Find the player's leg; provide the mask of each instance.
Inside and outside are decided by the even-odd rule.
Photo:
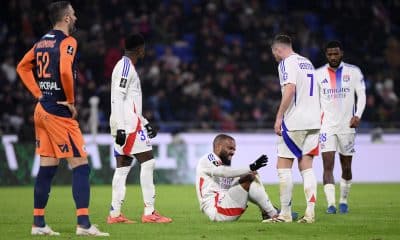
[[[338,135],[339,149],[339,153],[342,171],[342,176],[340,184],[340,190],[339,213],[348,213],[348,196],[350,191],[352,180],[352,157],[355,151],[354,146],[355,134],[342,134]]]
[[[111,224],[116,223],[134,223],[134,221],[130,220],[124,216],[121,212],[121,208],[125,198],[126,192],[126,180],[128,175],[130,171],[133,160],[132,157],[121,155],[116,155],[116,168],[114,172],[112,183],[112,198],[110,210],[110,213],[107,219],[107,223]]]
[[[59,160],[55,158],[55,154],[49,138],[43,125],[43,122],[45,118],[45,113],[39,104],[38,105],[35,110],[34,119],[36,143],[36,153],[40,155],[40,167],[35,181],[34,190],[34,209],[33,213],[34,217],[31,235],[59,235],[59,233],[54,231],[46,225],[45,218],[45,209],[48,201],[51,188],[51,182],[56,173],[59,164]]]
[[[244,188],[249,194],[249,200],[254,203],[259,207],[262,212],[262,216],[267,216],[271,218],[277,215],[279,213],[277,211],[272,204],[258,175],[248,174],[250,175],[245,176],[245,179],[243,176],[239,181],[239,183],[244,187],[242,183],[241,182],[248,180],[247,181],[245,187],[249,186],[247,187],[249,188]]]
[[[321,133],[320,141],[320,145],[322,153],[323,165],[323,176],[324,192],[326,197],[327,203],[327,208],[326,212],[329,214],[335,214],[336,212],[335,188],[334,177],[333,175],[335,152],[337,148],[337,137],[338,136],[324,133]]]
[[[172,222],[172,219],[161,215],[155,210],[155,186],[153,180],[153,174],[155,166],[155,160],[153,156],[152,150],[144,152],[134,154],[135,158],[137,159],[140,164],[141,168],[140,173],[140,180],[143,197],[145,207],[144,209],[144,213],[142,217],[142,222],[167,223]]]
[[[252,176],[248,175],[242,179],[242,183],[232,186],[228,191],[218,192],[215,193],[214,208],[215,215],[214,216],[213,221],[223,222],[230,221],[234,221],[238,220],[245,211],[247,207],[248,198],[249,194],[248,192],[251,187]]]
[[[306,206],[305,214],[303,218],[298,221],[303,223],[310,223],[314,222],[315,216],[315,206],[317,194],[317,183],[313,168],[312,166],[313,162],[313,157],[319,154],[319,130],[310,130],[309,132],[308,130],[304,139],[303,150],[304,155],[299,159],[299,169],[301,173],[303,179],[304,191],[307,207]]]

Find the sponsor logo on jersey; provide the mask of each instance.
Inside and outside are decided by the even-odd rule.
[[[285,72],[283,74],[283,79],[285,82],[288,78],[288,74],[289,73]]]
[[[328,80],[326,78],[320,83],[328,83]]]
[[[211,152],[208,156],[208,160],[214,164],[216,166],[220,166],[221,164],[214,156]]]
[[[40,81],[39,84],[40,89],[43,90],[62,90],[60,89],[62,88],[58,87],[57,82]]]
[[[350,75],[343,75],[343,82],[346,82],[350,81]]]

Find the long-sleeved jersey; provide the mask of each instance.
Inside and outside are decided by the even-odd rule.
[[[233,168],[229,166],[224,166],[221,160],[217,155],[213,153],[209,153],[201,157],[197,165],[196,172],[196,189],[197,195],[200,205],[201,210],[206,207],[208,203],[215,201],[215,193],[222,191],[226,191],[230,188],[237,183],[238,177],[251,173],[250,167],[244,168]]]
[[[306,58],[294,53],[280,62],[278,68],[280,83],[283,93],[284,89],[284,85],[291,83],[296,85],[295,95],[290,105],[284,114],[284,124],[289,131],[300,130],[320,129],[320,113],[319,94],[314,74],[315,72],[313,64]]]
[[[364,78],[360,69],[356,66],[342,62],[336,70],[330,68],[328,64],[323,66],[316,71],[321,98],[320,97],[322,112],[322,121],[321,132],[331,134],[337,134],[354,133],[355,129],[350,127],[350,121],[353,116],[361,117],[366,105],[366,99]],[[355,105],[355,96],[357,96],[357,105]]]
[[[59,30],[51,30],[46,34],[28,51],[20,62],[17,67],[17,71],[21,78],[24,84],[33,95],[37,98],[41,97],[40,103],[46,112],[59,116],[66,117],[72,117],[71,113],[66,106],[57,104],[57,101],[66,101],[73,104],[75,100],[75,83],[77,76],[77,66],[76,62],[77,42],[72,36],[68,36]]]
[[[128,133],[135,132],[141,128],[141,125],[147,125],[147,120],[142,115],[142,93],[140,80],[134,66],[129,58],[124,55],[117,63],[114,68],[112,73],[111,94],[111,107],[110,124],[111,134],[115,137],[117,129],[123,129]]]

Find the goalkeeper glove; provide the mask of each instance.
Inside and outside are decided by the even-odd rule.
[[[268,159],[269,158],[265,155],[261,155],[260,157],[251,164],[249,166],[251,171],[256,171],[261,168],[267,165]]]
[[[144,127],[146,128],[148,137],[151,138],[152,138],[156,137],[157,133],[157,130],[149,123],[147,123]]]
[[[118,128],[116,137],[115,141],[118,145],[123,146],[125,143],[126,138],[126,134],[125,130],[119,129]]]

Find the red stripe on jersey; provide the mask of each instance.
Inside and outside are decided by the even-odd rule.
[[[201,177],[199,182],[199,186],[200,196],[203,197],[202,191],[202,187],[204,183],[204,178]]]
[[[223,215],[228,216],[240,216],[246,210],[242,208],[225,208],[218,206],[218,201],[219,193],[216,193],[215,200],[215,207],[217,210],[217,212]]]
[[[125,155],[129,156],[132,149],[133,148],[137,133],[140,129],[141,123],[140,125],[140,120],[138,120],[137,126],[135,131],[134,132],[129,134],[125,145],[123,148],[123,151]]]

